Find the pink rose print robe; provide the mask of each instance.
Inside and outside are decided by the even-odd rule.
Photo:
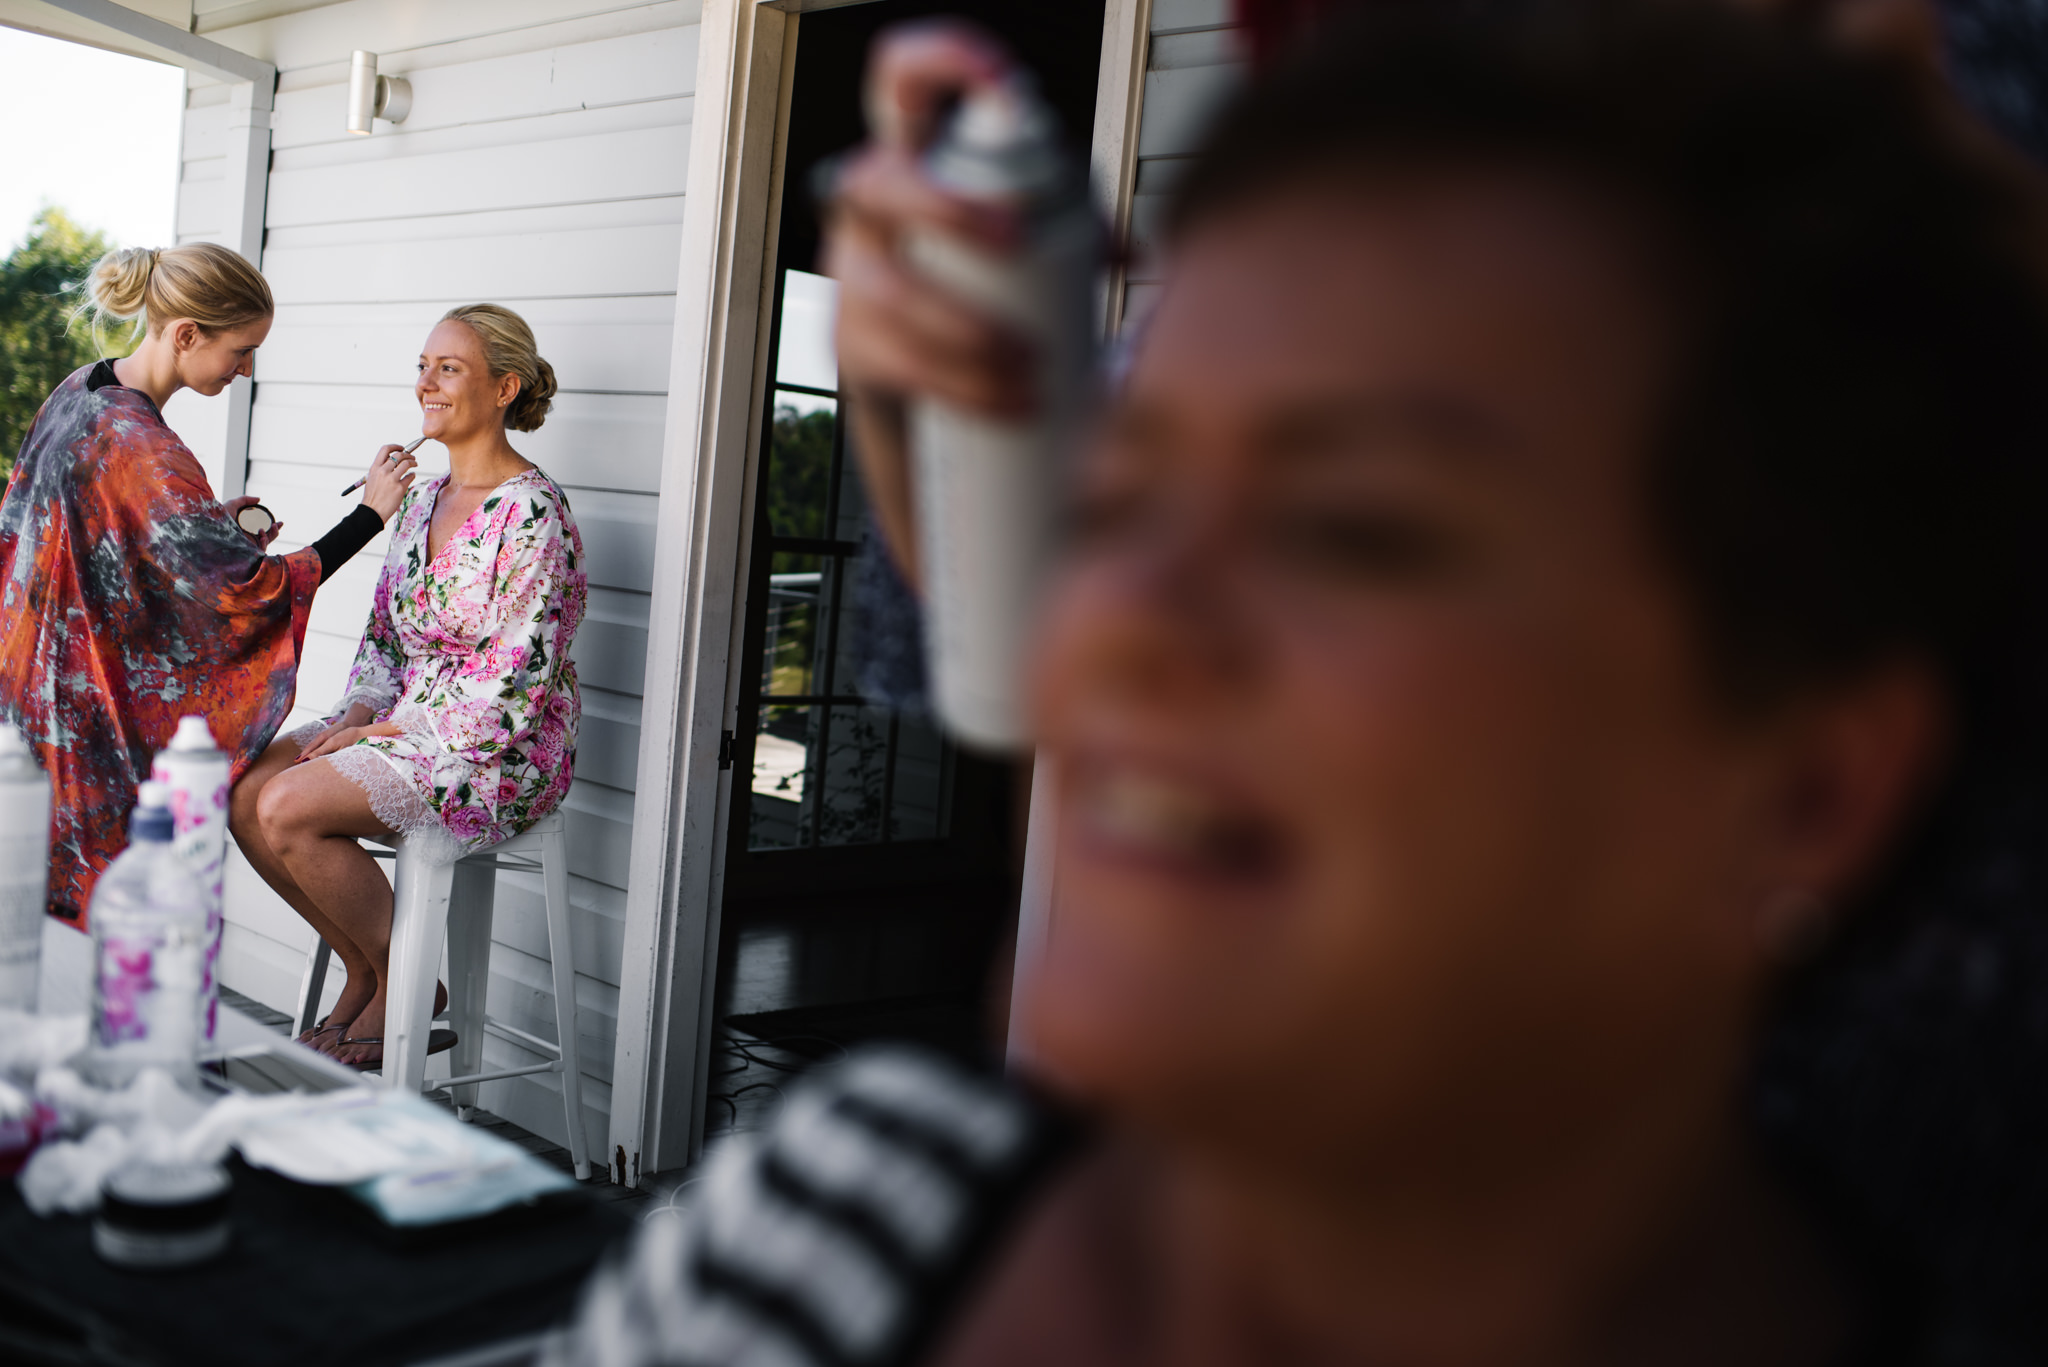
[[[337,717],[359,701],[404,730],[399,736],[367,738],[330,756],[336,768],[364,788],[376,816],[436,862],[446,862],[519,834],[558,805],[570,786],[581,701],[569,648],[586,609],[587,587],[581,540],[563,492],[539,469],[529,469],[495,488],[433,558],[428,556],[428,529],[446,475],[416,486],[397,514],[368,623]],[[332,719],[294,733],[303,746]]]

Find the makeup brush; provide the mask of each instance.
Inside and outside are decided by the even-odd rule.
[[[367,483],[368,475],[366,474],[344,489],[341,496],[345,497],[361,489]],[[410,455],[429,438],[423,435],[401,449],[401,454]]]

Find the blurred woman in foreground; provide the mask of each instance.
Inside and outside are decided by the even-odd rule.
[[[1955,1300],[1960,1279],[1855,1155],[1823,1143],[1828,1077],[1772,1047],[1773,1156],[1745,1100],[1768,1029],[1809,1012],[1867,939],[1941,927],[1972,879],[2027,897],[2040,791],[2048,334],[2031,192],[1952,138],[1915,77],[1753,18],[1651,7],[1641,18],[1458,26],[1435,16],[1323,39],[1229,112],[1177,189],[1169,280],[1079,474],[1071,546],[1046,610],[1035,681],[1041,743],[1059,767],[1058,901],[1047,954],[1018,1002],[1039,1080],[1099,1120],[1072,1146],[1020,1090],[895,1056],[858,1060],[792,1100],[774,1129],[721,1157],[683,1221],[651,1226],[633,1260],[598,1283],[561,1361],[1504,1364],[1987,1361],[2027,1335]],[[879,55],[880,138],[845,180],[832,238],[843,357],[876,490],[901,489],[900,400],[922,392],[998,410],[1027,405],[1004,337],[905,271],[896,246],[913,224],[1002,238],[1005,228],[922,181],[915,151],[950,92],[1001,76],[1002,58],[956,32],[905,34]],[[1919,1141],[1960,1117],[1894,1108]],[[1981,865],[1983,832],[2002,824],[2011,859]],[[2038,1215],[2037,1159],[2009,1195]]]

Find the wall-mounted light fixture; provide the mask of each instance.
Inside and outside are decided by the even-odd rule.
[[[374,119],[382,118],[394,123],[402,122],[409,113],[412,96],[411,84],[404,77],[379,76],[377,72],[378,54],[357,49],[352,55],[350,71],[347,128],[349,132],[366,135],[372,132]]]

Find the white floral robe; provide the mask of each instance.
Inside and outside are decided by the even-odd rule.
[[[445,862],[519,834],[557,806],[570,786],[581,702],[570,647],[586,608],[587,588],[580,537],[563,492],[539,469],[529,469],[495,488],[434,556],[428,554],[429,527],[445,475],[414,487],[397,513],[366,630],[337,717],[359,702],[403,728],[402,735],[362,739],[330,757],[336,768],[364,788],[376,816],[436,862]],[[302,745],[335,718],[295,732]]]

